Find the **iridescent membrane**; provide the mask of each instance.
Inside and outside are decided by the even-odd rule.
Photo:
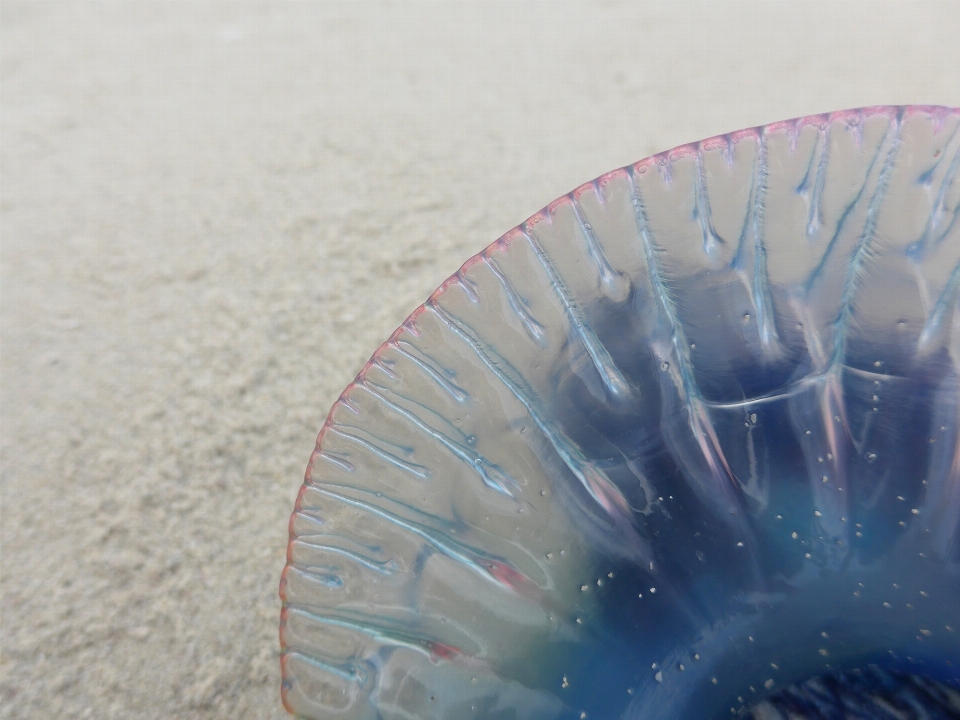
[[[564,196],[470,260],[393,334],[336,402],[322,430],[290,523],[291,542],[282,585],[283,702],[294,714],[323,719],[618,718],[701,720],[776,709],[784,697],[807,698],[832,677],[855,693],[856,667],[878,682],[915,675],[960,686],[960,441],[960,110],[934,107],[881,107],[811,117],[738,132],[672,150],[603,176]]]

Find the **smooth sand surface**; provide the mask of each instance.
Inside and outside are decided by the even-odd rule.
[[[907,103],[960,104],[960,3],[893,3],[433,4],[60,4],[1,3],[0,166],[2,300],[2,701],[2,718],[202,718],[285,717],[279,702],[278,581],[284,562],[288,517],[325,412],[381,341],[463,261],[565,191],[604,172],[683,142],[784,118],[861,105]]]

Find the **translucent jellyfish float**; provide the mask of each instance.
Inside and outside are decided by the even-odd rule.
[[[960,717],[960,616],[960,108],[880,107],[805,118],[737,132],[665,152],[581,185],[470,259],[384,343],[336,403],[320,433],[290,524],[288,563],[282,582],[283,701],[291,712],[317,719],[571,719],[706,720],[735,717],[841,717],[914,718]]]

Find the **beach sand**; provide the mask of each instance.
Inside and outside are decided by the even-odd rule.
[[[801,115],[863,105],[913,103],[960,105],[960,3],[496,4],[4,3],[0,6],[0,322],[0,518],[2,522],[0,718],[279,718],[278,580],[284,563],[288,520],[315,438],[329,407],[382,340],[462,262],[559,195],[601,173],[673,146],[732,130]]]

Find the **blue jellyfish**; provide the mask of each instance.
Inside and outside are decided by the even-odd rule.
[[[960,108],[910,106],[866,108],[775,123],[680,147],[602,176],[563,196],[466,262],[381,346],[332,408],[318,438],[290,523],[288,562],[281,580],[283,699],[290,712],[317,719],[377,720],[709,720],[736,717],[960,718],[960,380]]]

